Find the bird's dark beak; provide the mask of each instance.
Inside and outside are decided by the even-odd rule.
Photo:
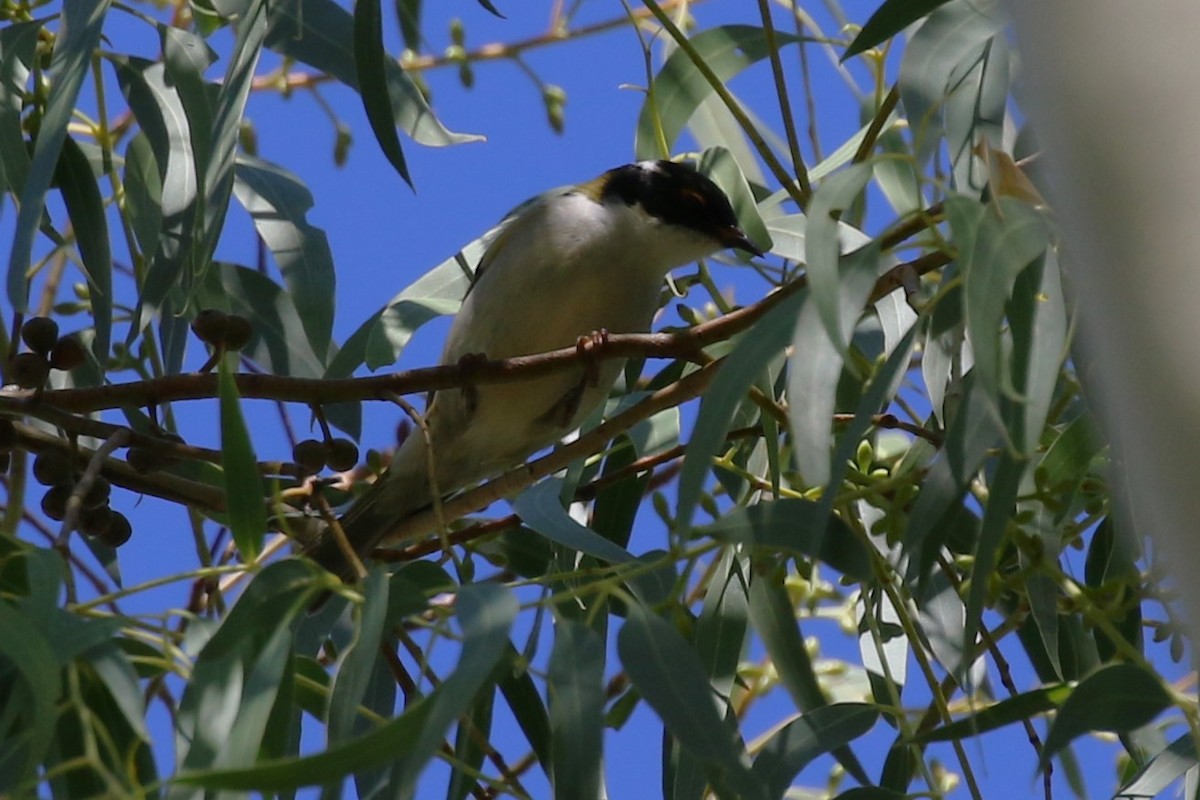
[[[751,241],[745,233],[738,226],[730,226],[719,233],[719,239],[724,247],[732,248],[742,250],[756,256],[763,256],[764,252]]]

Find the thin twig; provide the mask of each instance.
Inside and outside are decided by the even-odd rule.
[[[80,478],[72,490],[66,505],[66,509],[56,546],[65,549],[71,532],[76,528],[84,498],[100,474],[109,455],[117,449],[125,446],[128,442],[128,430],[119,430],[106,440],[92,453],[87,465]]]

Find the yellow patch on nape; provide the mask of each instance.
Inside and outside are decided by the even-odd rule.
[[[607,172],[595,178],[579,185],[575,189],[578,193],[583,195],[597,203],[601,202],[604,189],[608,182],[610,175]]]

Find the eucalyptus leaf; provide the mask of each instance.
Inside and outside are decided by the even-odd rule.
[[[15,311],[25,311],[28,297],[27,273],[31,265],[33,244],[45,205],[45,196],[51,184],[67,134],[67,127],[75,108],[77,98],[93,54],[99,44],[104,19],[109,6],[108,0],[64,0],[62,7],[62,31],[56,42],[49,72],[57,77],[52,83],[36,139],[27,177],[21,189],[19,207],[10,251],[7,276],[7,296]]]
[[[313,205],[312,194],[299,178],[281,167],[247,156],[238,156],[233,193],[254,221],[256,231],[270,250],[283,277],[312,352],[322,362],[329,352],[333,322],[336,280],[332,254],[325,232],[309,223],[306,215]]]
[[[230,527],[243,559],[248,562],[256,557],[261,547],[261,540],[267,528],[267,516],[264,485],[258,469],[253,447],[241,410],[239,397],[229,358],[222,358],[219,369],[219,395],[221,430],[221,448]]]
[[[713,88],[685,51],[677,49],[669,57],[653,80],[639,116],[634,150],[638,159],[662,158],[660,140],[671,152],[676,141],[699,104],[712,93]],[[691,37],[690,44],[722,83],[726,83],[749,66],[767,57],[770,51],[763,28],[746,25],[725,25],[704,30]],[[801,37],[777,32],[775,42],[780,46],[801,41]]]

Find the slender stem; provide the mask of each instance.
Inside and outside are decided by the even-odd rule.
[[[806,209],[812,192],[806,191],[794,181],[769,147],[753,122],[686,36],[670,18],[655,0],[643,0],[658,21],[686,54],[713,90],[726,106],[777,180],[801,209]]]
[[[775,29],[768,0],[758,0],[760,14],[763,24],[781,115],[797,181],[803,194],[811,194],[811,187],[806,166],[800,148],[787,88]]]

